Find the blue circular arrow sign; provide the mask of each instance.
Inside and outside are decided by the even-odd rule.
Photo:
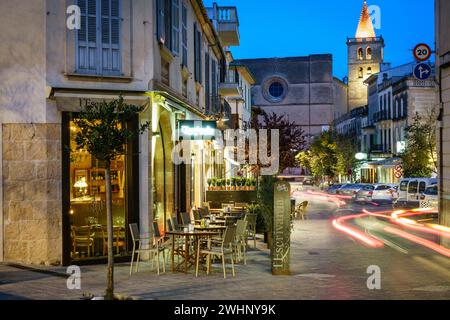
[[[430,78],[432,74],[432,70],[431,66],[427,63],[420,63],[416,65],[414,69],[414,74],[415,78],[422,81],[426,80]]]

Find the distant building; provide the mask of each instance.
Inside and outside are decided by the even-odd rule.
[[[366,1],[364,3],[356,33],[354,38],[347,38],[348,54],[348,111],[367,105],[367,88],[363,82],[373,74],[380,72],[384,57],[383,58],[384,39],[380,36],[376,36]]]
[[[332,55],[327,54],[299,57],[248,59],[236,61],[236,64],[247,66],[254,76],[256,81],[252,89],[253,105],[269,113],[273,112],[284,115],[292,122],[293,121],[304,130],[307,141],[311,141],[313,137],[328,129],[334,118],[335,110],[345,109],[346,101],[346,85],[332,76]],[[286,170],[291,174],[298,175],[302,173],[298,167]]]
[[[399,156],[403,151],[406,145],[406,128],[412,124],[414,116],[418,113],[423,116],[430,114],[435,106],[435,96],[436,84],[434,80],[420,81],[416,80],[412,74],[415,63],[413,62],[401,66],[385,70],[368,78],[365,82],[368,88],[368,108],[367,119],[363,122],[361,142],[361,152],[368,154],[368,161],[364,165],[361,171],[361,178],[367,182],[393,183],[398,181],[394,174],[394,166],[400,163]]]

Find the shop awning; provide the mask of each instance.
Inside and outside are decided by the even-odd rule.
[[[82,107],[86,101],[92,101],[96,102],[105,101],[111,101],[118,98],[119,94],[116,92],[99,92],[79,90],[72,90],[54,89],[54,90],[51,96],[56,102],[57,106],[60,111],[71,112],[77,112],[81,111]],[[122,95],[126,103],[135,105],[144,106],[148,104],[151,98],[145,93],[128,93],[124,92]]]

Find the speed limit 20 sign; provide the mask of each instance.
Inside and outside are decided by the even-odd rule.
[[[424,61],[429,60],[430,57],[432,52],[431,53],[431,48],[426,44],[422,43],[417,45],[416,45],[413,51],[414,56],[416,60],[420,61]]]

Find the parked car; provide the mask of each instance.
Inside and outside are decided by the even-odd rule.
[[[438,185],[436,184],[437,185],[432,185],[428,186],[420,197],[420,208],[438,208]]]
[[[396,184],[374,184],[372,185],[365,185],[359,190],[355,196],[355,201],[370,201],[379,202],[383,201],[392,202],[394,198],[394,195],[396,191]]]
[[[406,178],[399,181],[398,198],[395,202],[394,205],[395,208],[408,207],[420,207],[420,199],[421,195],[425,192],[426,188],[432,185],[437,185],[437,178]]]
[[[331,194],[336,194],[339,189],[344,185],[340,184],[334,184],[330,186],[329,186],[327,190],[328,193]]]
[[[305,179],[302,184],[305,186],[313,186],[315,185],[315,181],[312,179]]]
[[[337,194],[342,195],[350,196],[354,197],[359,190],[364,186],[367,184],[346,184],[341,187],[341,188],[337,190]]]

